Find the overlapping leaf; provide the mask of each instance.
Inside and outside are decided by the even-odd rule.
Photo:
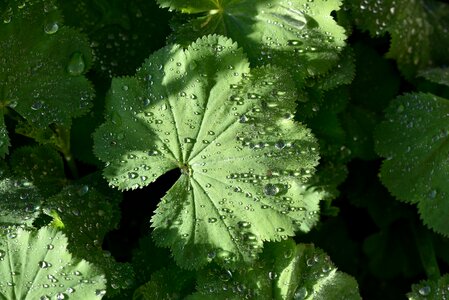
[[[73,117],[79,116],[86,112],[89,107],[93,93],[93,89],[83,74],[88,70],[92,59],[90,49],[85,38],[75,30],[62,26],[61,17],[53,2],[40,0],[29,2],[11,0],[0,3],[0,15],[2,19],[0,27],[0,158],[6,154],[9,141],[4,123],[4,114],[10,110],[14,110],[34,126],[44,127],[52,123],[68,125]]]
[[[178,263],[188,267],[197,267],[213,259],[232,264],[240,260],[251,261],[260,250],[264,240],[278,240],[285,236],[293,235],[295,230],[307,231],[316,221],[320,194],[304,184],[310,176],[317,162],[316,143],[308,129],[293,121],[295,93],[286,73],[276,69],[266,68],[250,71],[242,51],[231,40],[218,36],[207,36],[190,45],[184,52],[177,46],[169,46],[155,53],[138,72],[136,77],[113,80],[108,105],[108,121],[95,132],[95,153],[106,165],[104,174],[111,184],[121,189],[133,189],[145,186],[167,171],[177,168],[181,169],[182,175],[160,203],[152,219],[156,241],[161,245],[171,247]]]
[[[8,234],[0,233],[0,298],[5,299],[100,299],[105,293],[105,280],[103,275],[84,260],[74,259],[67,249],[67,238],[60,232],[55,229],[44,227],[37,231],[27,231],[20,229]]]
[[[186,299],[209,299],[213,298],[226,299],[349,299],[361,299],[356,281],[351,276],[338,271],[325,253],[311,245],[302,244],[296,245],[291,239],[278,243],[267,244],[260,260],[251,267],[234,272],[230,270],[217,268],[205,271],[198,279],[198,293]]]
[[[119,220],[118,205],[119,196],[117,192],[103,189],[95,177],[91,177],[88,184],[73,184],[65,188],[58,194],[48,199],[44,205],[44,211],[54,218],[53,225],[59,228],[67,235],[69,242],[68,249],[78,257],[95,264],[105,275],[108,281],[108,295],[113,295],[121,290],[129,287],[133,279],[133,273],[129,264],[121,263],[117,263],[112,256],[102,250],[103,239],[107,232],[115,228]]]
[[[376,131],[376,150],[379,155],[386,158],[381,169],[381,179],[393,195],[401,200],[412,203],[416,203],[424,223],[437,232],[449,236],[449,225],[447,221],[447,216],[449,212],[449,186],[446,179],[449,175],[449,100],[432,95],[433,94],[410,94],[399,97],[392,102],[386,113],[386,121],[380,124]]]
[[[288,69],[295,77],[297,84],[302,83],[304,77],[323,73],[330,69],[338,61],[338,54],[344,45],[345,36],[344,29],[337,24],[330,15],[332,11],[340,9],[341,1],[337,0],[317,0],[313,1],[301,0],[297,1],[279,0],[269,0],[253,1],[249,0],[199,1],[158,0],[162,7],[169,7],[170,9],[190,14],[195,14],[191,20],[180,26],[175,26],[175,32],[172,41],[185,44],[192,41],[201,36],[214,33],[228,36],[237,42],[244,48],[252,64],[258,65],[265,64],[278,65]]]
[[[391,41],[390,49],[387,55],[397,61],[399,68],[406,76],[411,77],[419,70],[448,63],[449,61],[446,50],[449,46],[449,33],[447,29],[449,25],[449,5],[439,1],[431,0],[410,1],[406,0],[380,0],[374,1],[364,0],[350,1],[351,6],[352,5],[356,21],[363,29],[368,30],[373,34],[382,34],[386,32],[390,33],[392,38]]]

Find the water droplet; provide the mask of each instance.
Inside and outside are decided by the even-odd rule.
[[[78,196],[83,196],[87,194],[89,190],[89,186],[88,185],[84,185],[80,187],[77,192]]]
[[[427,296],[431,293],[431,289],[430,286],[424,286],[420,288],[418,292],[419,292],[419,294],[423,296]]]
[[[244,221],[239,221],[238,223],[238,227],[242,229],[247,229],[251,228],[251,223]]]
[[[52,244],[48,244],[47,247],[48,250],[53,250],[54,249],[54,245]]]
[[[129,87],[127,85],[123,85],[125,86],[122,86],[122,90],[124,91],[128,91]]]
[[[51,264],[45,261],[40,261],[38,264],[38,265],[41,269],[45,269],[51,266]]]
[[[0,260],[3,260],[6,255],[6,252],[5,251],[0,249]]]
[[[270,280],[274,280],[277,279],[278,275],[276,272],[270,271],[268,274],[268,276]]]
[[[99,296],[104,296],[106,294],[106,290],[100,290],[98,288],[95,292],[95,295],[101,297]]]
[[[37,101],[33,103],[31,107],[32,110],[38,110],[42,108],[44,103],[41,101]]]
[[[297,46],[301,44],[302,43],[298,40],[289,40],[288,42],[287,40],[287,45],[290,46]]]
[[[56,298],[57,300],[61,300],[68,299],[68,296],[67,295],[62,293],[58,293],[56,296]]]
[[[59,29],[59,24],[58,26],[57,22],[50,22],[44,26],[44,32],[47,34],[55,34]]]
[[[307,291],[306,287],[302,286],[304,287],[300,287],[295,291],[293,299],[296,300],[301,300],[305,299],[308,295],[308,291]]]
[[[434,199],[435,199],[437,195],[437,191],[434,189],[435,190],[431,190],[429,193],[429,198]]]
[[[279,187],[273,184],[266,184],[264,187],[264,193],[268,196],[273,196],[277,195],[280,191]]]
[[[210,223],[216,223],[217,221],[217,219],[215,218],[209,218],[208,221]]]
[[[86,66],[85,65],[83,54],[79,52],[75,52],[71,57],[67,67],[67,71],[70,75],[74,76],[78,76],[82,74],[84,71]]]
[[[128,178],[131,179],[136,179],[139,175],[138,173],[134,172],[129,172],[128,174]]]
[[[42,296],[41,295],[40,300],[50,300],[50,297],[46,295]]]
[[[184,138],[184,142],[187,143],[194,143],[195,141],[195,139],[191,138]]]

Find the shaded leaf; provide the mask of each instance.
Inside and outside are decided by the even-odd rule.
[[[169,31],[168,20],[168,12],[159,8],[155,1],[147,0],[91,0],[65,1],[61,0],[60,3],[66,24],[80,28],[89,36],[95,55],[94,67],[96,71],[108,77],[134,73],[136,69],[150,53],[165,45],[165,38]]]
[[[111,184],[121,189],[135,189],[145,186],[167,171],[177,168],[181,169],[182,175],[160,203],[152,219],[156,240],[159,245],[171,247],[177,262],[187,267],[199,267],[214,258],[232,264],[242,260],[252,261],[265,240],[279,240],[283,236],[293,235],[295,230],[308,231],[317,219],[318,202],[322,195],[304,184],[311,175],[317,162],[316,143],[309,130],[293,121],[295,93],[288,75],[277,69],[266,68],[250,71],[242,51],[231,40],[217,36],[209,36],[199,40],[184,51],[177,46],[169,46],[152,55],[134,78],[114,79],[108,102],[107,122],[95,132],[95,154],[106,163],[104,175]]]
[[[100,299],[104,292],[106,280],[103,275],[86,261],[73,258],[67,250],[68,240],[62,233],[55,229],[44,227],[37,231],[27,231],[20,229],[8,235],[0,234],[0,298],[5,299],[64,299],[68,298],[79,299]]]
[[[119,220],[118,200],[120,199],[118,193],[110,191],[107,193],[103,192],[96,182],[94,178],[90,178],[89,184],[73,184],[64,188],[60,193],[47,200],[44,207],[44,211],[50,216],[54,217],[53,226],[60,228],[67,236],[70,242],[68,248],[73,253],[77,256],[97,265],[98,268],[104,272],[108,282],[108,294],[113,295],[123,289],[127,288],[132,283],[133,275],[131,267],[127,264],[117,263],[111,255],[102,250],[102,244],[104,236],[111,230],[115,228]]]
[[[398,97],[391,103],[386,112],[386,120],[377,127],[375,136],[377,153],[381,156],[387,158],[383,163],[380,176],[381,180],[393,195],[399,199],[411,203],[416,203],[422,219],[425,224],[437,232],[449,236],[449,225],[447,221],[447,215],[449,211],[449,203],[448,199],[449,189],[446,179],[449,175],[448,159],[449,147],[449,123],[448,119],[449,111],[449,100],[429,94],[424,94],[410,94]]]
[[[92,60],[91,52],[86,39],[74,29],[63,26],[61,17],[53,1],[38,0],[27,4],[20,1],[4,1],[0,6],[0,13],[4,19],[0,26],[0,104],[2,115],[9,110],[13,110],[33,125],[37,127],[44,127],[53,123],[69,126],[71,118],[84,114],[89,108],[94,92],[92,86],[83,75],[89,68]],[[5,146],[8,142],[2,120],[0,124],[1,143]],[[4,156],[6,149],[2,146],[0,156]]]
[[[419,72],[419,76],[423,77],[430,81],[448,86],[449,86],[449,68],[434,68],[425,70]]]
[[[58,193],[62,188],[66,181],[64,171],[64,167],[62,159],[58,152],[47,146],[36,146],[32,147],[22,147],[15,150],[11,156],[11,164],[15,174],[19,177],[26,178],[32,182],[39,190],[42,195],[47,197]]]
[[[387,56],[396,60],[399,68],[407,78],[415,75],[417,71],[434,66],[438,66],[449,62],[446,50],[449,46],[449,32],[446,30],[449,25],[449,5],[439,1],[429,0],[412,1],[404,0],[381,0],[375,1],[357,0],[351,2],[356,22],[362,29],[369,30],[371,34],[375,34],[379,35],[389,31],[391,38],[391,44]]]
[[[421,281],[420,283],[412,285],[412,291],[407,294],[408,300],[433,300],[446,299],[449,294],[448,286],[449,288],[449,275],[447,274],[436,280],[431,280]]]

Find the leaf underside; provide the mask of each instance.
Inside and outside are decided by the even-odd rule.
[[[213,259],[232,265],[238,261],[251,261],[261,249],[262,241],[277,240],[293,235],[295,230],[308,231],[317,219],[318,203],[322,195],[307,186],[306,182],[313,172],[318,159],[315,139],[305,127],[293,121],[295,88],[283,71],[267,67],[250,71],[241,49],[229,39],[218,36],[207,36],[183,50],[176,46],[169,46],[157,52],[147,60],[134,78],[114,79],[107,104],[108,109],[107,120],[95,133],[95,154],[106,163],[104,175],[111,184],[122,190],[139,188],[147,185],[164,173],[175,168],[181,169],[182,175],[159,204],[152,221],[155,239],[159,245],[171,247],[177,262],[189,268],[200,266]]]

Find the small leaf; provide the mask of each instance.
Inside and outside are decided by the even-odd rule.
[[[317,162],[316,142],[308,129],[293,121],[295,90],[287,74],[278,69],[264,68],[250,71],[242,51],[231,40],[218,36],[208,36],[199,40],[184,51],[177,46],[169,46],[152,55],[134,78],[114,79],[108,102],[107,122],[101,126],[94,135],[96,155],[107,164],[103,172],[110,184],[121,189],[136,189],[147,185],[164,173],[175,168],[181,169],[182,175],[160,203],[152,220],[157,244],[172,248],[176,261],[186,267],[199,267],[214,258],[232,265],[240,260],[251,261],[260,250],[263,241],[280,239],[293,234],[295,230],[308,231],[317,219],[318,203],[322,195],[305,184],[310,177]]]
[[[449,284],[449,273],[436,280],[431,280],[421,281],[420,283],[412,285],[412,291],[407,294],[408,300],[438,300],[447,298],[449,291],[448,292]]]
[[[67,250],[67,239],[62,233],[55,229],[44,227],[37,231],[26,231],[20,228],[7,234],[0,232],[0,298],[5,299],[64,299],[68,298],[79,299],[91,299],[100,298],[104,291],[106,282],[103,275],[85,261],[72,258],[71,254]]]
[[[449,191],[449,186],[446,181],[449,174],[448,160],[449,146],[449,100],[432,95],[433,94],[409,94],[396,98],[387,109],[386,114],[387,121],[382,122],[376,130],[375,136],[377,153],[381,156],[387,158],[383,163],[380,176],[382,181],[392,194],[399,199],[411,203],[416,203],[422,219],[425,224],[437,232],[449,236],[449,227],[446,216],[449,212],[449,202],[447,198]]]
[[[251,0],[237,1],[228,0],[220,1],[200,1],[158,0],[161,6],[189,14],[197,14],[186,23],[175,28],[175,32],[172,38],[173,42],[187,44],[204,35],[211,34],[217,34],[226,35],[240,44],[248,54],[250,62],[255,65],[278,65],[289,70],[290,74],[293,74],[298,84],[303,82],[305,76],[323,74],[338,62],[338,55],[345,43],[346,36],[342,27],[338,26],[331,16],[331,12],[338,9],[342,2],[338,0],[317,0],[313,1],[301,0],[297,1],[279,0],[260,0],[255,2]]]

